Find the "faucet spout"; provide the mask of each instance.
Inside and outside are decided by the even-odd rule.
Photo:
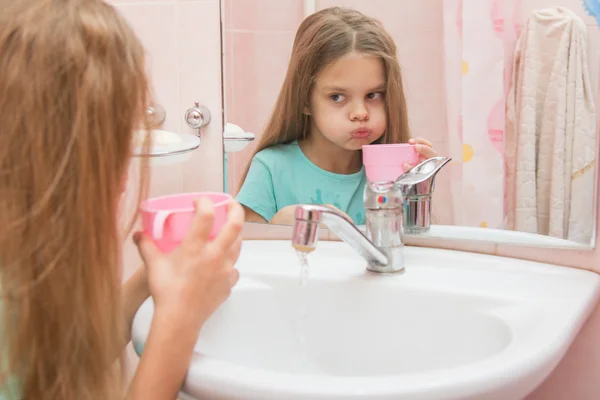
[[[359,253],[368,262],[367,269],[374,272],[398,272],[404,269],[404,265],[398,266],[393,264],[387,250],[377,246],[370,240],[352,223],[339,213],[328,207],[317,205],[298,205],[296,209],[296,221],[294,226],[292,242],[293,247],[302,252],[309,252],[315,249],[318,239],[318,230],[321,223],[326,226]]]

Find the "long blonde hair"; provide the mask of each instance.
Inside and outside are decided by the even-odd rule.
[[[120,233],[118,223],[119,198],[131,156],[134,130],[148,126],[144,113],[149,102],[148,83],[145,75],[144,50],[135,34],[113,7],[99,0],[0,0],[0,210],[0,295],[3,311],[0,325],[0,392],[10,376],[17,379],[23,399],[117,399],[123,394],[121,366],[123,325],[121,307]],[[141,195],[148,179],[142,179]]]
[[[410,137],[406,103],[396,46],[392,38],[379,21],[352,9],[333,7],[321,10],[307,17],[300,26],[296,34],[287,73],[270,119],[255,150],[255,154],[268,147],[306,138],[309,133],[310,123],[310,116],[304,114],[304,110],[309,101],[314,82],[321,71],[341,57],[351,52],[355,52],[380,57],[384,63],[386,80],[385,102],[387,118],[387,126],[384,135],[375,143],[406,143]],[[249,167],[248,166],[241,180],[240,187],[244,183]]]

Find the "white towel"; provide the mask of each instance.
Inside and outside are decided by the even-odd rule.
[[[511,86],[507,97],[506,124],[506,161],[508,228],[521,231],[589,243],[593,235],[594,173],[596,146],[596,119],[594,102],[587,60],[587,28],[584,22],[571,11],[563,7],[553,7],[534,11],[517,42]]]

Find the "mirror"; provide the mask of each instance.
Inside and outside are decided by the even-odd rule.
[[[399,1],[377,0],[319,1],[311,0],[266,0],[260,1],[222,0],[225,120],[257,135],[254,141],[225,154],[225,189],[235,196],[269,122],[287,73],[296,32],[305,17],[331,6],[350,7],[380,21],[396,44],[411,136],[429,140],[438,155],[454,159],[436,176],[432,205],[432,226],[426,236],[546,246],[589,249],[595,244],[597,120],[595,104],[599,90],[600,52],[600,19],[579,0],[482,0],[476,3],[457,0]],[[323,143],[317,152],[301,146],[281,147],[277,160],[291,156],[284,152],[302,150],[292,162],[273,164],[253,178],[250,195],[262,198],[266,190],[274,204],[257,205],[256,214],[273,217],[267,209],[292,204],[294,198],[275,198],[274,189],[280,191],[283,185],[297,192],[301,202],[337,205],[355,221],[360,221],[360,206],[348,199],[363,199],[347,185],[317,187],[312,176],[286,173],[304,168],[340,178],[335,168],[348,168],[347,179],[359,181],[364,173],[352,158],[344,166],[335,147]],[[342,82],[352,94],[336,93],[328,98],[335,103],[351,102],[351,96],[370,85],[376,86],[381,64],[346,64],[334,71],[335,62],[324,71],[341,82],[353,75],[343,74],[357,67],[366,82]],[[301,118],[317,121],[311,92]],[[547,18],[564,21],[565,31],[548,33]],[[365,109],[380,98],[375,86],[363,102]],[[268,181],[268,173],[280,174],[276,189]],[[270,223],[290,223],[289,218],[274,219]],[[330,157],[323,159],[323,147],[331,150]],[[575,49],[571,54],[557,37]],[[386,93],[381,101],[390,101]],[[331,110],[330,121],[336,118]],[[291,96],[301,98],[296,91]]]

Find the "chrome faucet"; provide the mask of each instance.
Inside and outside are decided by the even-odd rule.
[[[399,177],[393,182],[367,182],[364,193],[364,203],[366,211],[366,230],[364,234],[350,221],[340,213],[328,207],[319,205],[298,205],[296,209],[296,220],[293,232],[292,244],[298,251],[309,252],[316,248],[319,226],[321,222],[358,252],[367,262],[367,270],[380,273],[392,273],[404,271],[404,255],[403,251],[404,243],[404,201],[405,193],[411,193],[411,188],[432,180],[438,172],[451,158],[435,157],[423,162]]]

